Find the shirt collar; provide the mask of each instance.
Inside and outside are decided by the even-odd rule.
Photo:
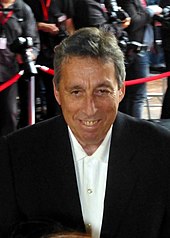
[[[111,126],[104,139],[100,146],[97,149],[91,156],[88,156],[72,132],[69,126],[68,125],[69,136],[70,138],[73,155],[73,157],[75,161],[79,161],[87,157],[91,158],[92,159],[98,158],[99,159],[103,162],[106,163],[108,162],[108,156],[110,148],[111,137],[112,129],[113,126]]]

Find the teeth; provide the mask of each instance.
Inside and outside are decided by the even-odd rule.
[[[92,126],[96,124],[98,122],[96,121],[83,121],[83,123],[87,126]]]

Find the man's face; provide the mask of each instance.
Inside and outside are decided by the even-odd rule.
[[[87,146],[93,146],[97,148],[101,143],[105,137],[111,125],[114,121],[117,113],[119,103],[122,99],[124,95],[124,86],[120,89],[118,89],[118,85],[115,76],[115,71],[114,66],[111,62],[105,63],[97,59],[89,58],[85,58],[71,57],[67,62],[63,64],[61,72],[61,78],[58,91],[54,86],[55,96],[58,102],[61,106],[64,117],[67,123],[71,129],[74,135],[82,146],[84,148]]]

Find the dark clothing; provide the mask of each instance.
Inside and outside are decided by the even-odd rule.
[[[8,80],[19,72],[19,66],[16,60],[16,54],[11,51],[10,46],[19,36],[26,37],[32,37],[34,46],[32,48],[35,56],[37,56],[39,49],[39,39],[35,21],[31,10],[29,6],[24,3],[20,0],[17,0],[8,8],[14,11],[5,24],[0,21],[0,37],[4,36],[7,40],[7,44],[5,48],[0,48],[0,83],[4,82]],[[0,118],[1,116],[0,125],[0,136],[12,131],[16,130],[17,120],[16,122],[17,109],[16,105],[17,103],[16,98],[17,92],[16,85],[9,89],[4,89],[8,91],[1,93],[0,108]],[[5,11],[3,16],[7,16],[9,11]],[[0,3],[0,7],[3,8],[3,7]],[[5,115],[4,112],[8,112]]]
[[[121,102],[119,106],[119,111],[121,111],[137,118],[141,118],[142,116],[142,110],[144,102],[146,98],[146,85],[147,84],[143,83],[142,84],[138,84],[126,87],[126,91],[125,96]],[[142,51],[144,52],[140,52],[140,54],[135,54],[132,64],[131,62],[126,69],[126,78],[127,80],[131,80],[140,78],[144,78],[148,76],[149,74],[149,59],[147,53],[148,52]]]
[[[162,29],[161,33],[162,39],[162,44],[164,52],[164,57],[166,66],[166,70],[169,71],[170,71],[170,23],[169,21],[165,23],[163,21],[162,24]],[[166,119],[170,118],[170,77],[168,77],[167,80],[167,88],[164,95],[162,108],[161,117],[162,119]],[[159,5],[163,8],[167,6],[170,6],[170,0],[160,0],[160,1]]]
[[[76,230],[80,229],[84,230],[84,225],[81,208],[72,151],[68,132],[68,128],[62,116],[59,116],[23,129],[19,130],[15,133],[0,139],[0,230],[0,237],[7,237],[13,225],[22,221],[50,219],[61,222],[65,227],[71,227]],[[114,237],[119,238],[170,238],[170,233],[170,162],[169,158],[170,150],[170,132],[162,127],[146,121],[136,119],[120,113],[119,112],[117,118],[113,126],[108,168],[103,220],[101,233],[101,237],[108,238]]]
[[[62,13],[66,15],[68,19],[72,17],[72,1],[70,0],[52,0],[48,9],[48,15],[49,19],[47,20],[44,19],[44,16],[41,3],[40,0],[24,0],[31,8],[34,14],[36,21],[37,22],[56,23],[57,25],[57,20],[58,16]],[[53,54],[54,56],[53,50],[55,45],[59,43],[59,40],[57,34],[56,36],[52,35],[47,32],[39,31],[41,46],[41,50],[37,60],[37,63],[48,67],[52,67],[53,69]]]
[[[111,18],[110,20],[109,16],[112,16],[112,13],[115,17],[118,12],[118,8],[117,1],[115,0],[73,0],[74,10],[74,20],[75,28],[78,29],[84,27],[90,26],[95,27],[99,27],[109,22],[111,23]],[[117,17],[120,16],[119,14]]]
[[[131,18],[131,24],[126,28],[128,35],[129,41],[134,42],[143,43],[144,35],[147,24],[151,23],[152,19],[148,12],[142,7],[140,0],[133,0],[129,1],[125,0],[117,0],[118,5],[119,5],[128,13]],[[119,109],[120,111],[128,114],[135,117],[140,118],[142,117],[142,111],[146,96],[146,84],[137,84],[139,85],[130,86],[126,88],[126,92],[124,98],[120,104]],[[149,73],[149,63],[148,59],[147,48],[138,53],[135,52],[132,56],[132,58],[128,51],[126,58],[129,59],[129,55],[131,57],[129,65],[127,64],[126,80],[130,80],[147,77]]]
[[[74,3],[74,15],[73,19],[75,27],[75,29],[78,29],[84,27],[99,27],[106,23],[107,23],[106,15],[105,15],[100,3],[94,0],[75,0]]]
[[[36,19],[36,22],[55,23],[57,26],[58,17],[63,14],[65,14],[67,18],[71,18],[73,9],[72,2],[71,0],[51,0],[50,5],[48,9],[48,20],[45,19],[44,16],[42,5],[40,0],[24,0],[31,8],[33,12]],[[40,40],[41,44],[41,48],[40,53],[37,59],[36,63],[42,66],[46,66],[52,69],[53,69],[53,67],[54,47],[58,44],[66,37],[67,33],[64,36],[59,34],[55,35],[50,34],[50,33],[39,30]],[[49,118],[56,115],[60,113],[60,108],[56,100],[55,99],[53,91],[53,86],[52,82],[53,76],[49,75],[48,74],[43,72],[38,72],[40,73],[36,76],[36,80],[42,82],[39,82],[39,85],[43,85],[45,88],[45,97],[42,98],[41,97],[42,93],[42,88],[37,89],[35,90],[39,93],[36,96],[41,98],[41,102],[43,103],[44,98],[45,98],[45,103],[47,106],[47,111],[45,118]],[[43,2],[46,3],[46,1]]]
[[[54,23],[56,22],[55,14],[56,16],[59,13],[67,13],[67,17],[70,18],[72,17],[72,1],[68,0],[62,0],[54,1],[56,0],[51,0],[49,10],[49,22]],[[29,0],[24,0],[24,2],[25,2],[34,10],[34,14],[37,22],[42,22],[43,20],[43,12],[41,4],[39,0],[35,1]]]
[[[46,109],[43,116],[41,114],[42,120],[53,117],[54,115],[59,114],[60,114],[60,107],[57,102],[54,96],[54,92],[53,88],[52,79],[53,77],[45,72],[44,72],[40,70],[39,69],[38,74],[36,79],[37,83],[41,83],[43,85],[37,85],[38,88],[36,89],[37,91],[37,97],[41,99],[41,107],[45,106]],[[39,120],[37,117],[37,121]],[[43,109],[42,107],[41,111]],[[40,89],[42,90],[39,90]]]
[[[17,115],[18,113],[16,100],[17,94],[17,84],[15,83],[1,92],[0,93],[0,136],[5,135],[6,135],[11,132],[16,130],[17,126]],[[0,85],[2,84],[1,82]]]
[[[162,25],[162,43],[163,47],[166,51],[170,51],[170,24],[169,20],[168,22],[164,22],[163,20]],[[159,7],[165,8],[166,6],[170,6],[170,0],[160,0],[159,5],[161,6]]]
[[[143,8],[140,2],[140,0],[129,0],[131,1],[123,0],[117,0],[118,5],[122,7],[129,15],[131,17],[131,21],[130,25],[126,29],[128,33],[129,41],[136,41],[142,43],[143,43],[144,34],[146,26],[149,23],[151,23],[152,19],[148,12]]]
[[[16,0],[14,4],[9,7],[12,11],[13,9],[15,11],[5,24],[0,23],[0,36],[5,35],[7,39],[7,48],[5,49],[0,49],[0,82],[5,82],[17,73],[19,69],[18,64],[15,57],[15,53],[11,52],[10,47],[10,46],[19,36],[25,37],[29,36],[33,38],[33,42],[34,44],[33,49],[35,56],[38,55],[39,49],[39,39],[36,26],[32,12],[29,6],[24,3],[20,0]],[[9,12],[5,12],[6,16]]]
[[[161,115],[161,119],[170,119],[170,77],[167,77],[167,86],[163,99],[163,101]],[[166,67],[166,71],[170,72],[170,50],[166,50],[165,48],[164,52],[164,56]]]
[[[102,1],[94,0],[74,0],[74,14],[73,18],[75,29],[77,29],[85,27],[92,27],[103,28],[104,30],[112,32],[119,39],[122,35],[123,28],[122,30],[121,24],[117,24],[116,20],[112,21],[110,17],[113,12],[116,12],[118,6],[117,5],[116,1],[106,0]],[[103,7],[101,3],[103,3],[104,7]]]

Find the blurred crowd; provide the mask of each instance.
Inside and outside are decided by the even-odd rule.
[[[148,2],[144,0],[11,0],[0,0],[0,87],[20,71],[24,72],[17,82],[0,92],[0,232],[0,237],[9,238],[55,238],[59,237],[72,238],[80,237],[95,238],[137,238],[170,237],[170,201],[169,197],[170,167],[170,134],[168,130],[154,123],[141,119],[143,107],[147,96],[146,82],[126,87],[124,81],[146,78],[150,74],[151,58],[156,55],[164,54],[165,70],[169,70],[170,44],[170,1]],[[36,119],[35,124],[29,127],[30,92],[35,85],[35,105]],[[170,118],[169,79],[163,102],[161,119]],[[49,68],[51,73],[45,72],[42,68]]]
[[[123,0],[38,0],[0,0],[0,85],[7,81],[21,70],[24,69],[24,74],[18,81],[11,86],[0,92],[0,136],[5,135],[29,124],[29,113],[28,106],[29,102],[30,78],[35,77],[35,100],[36,122],[52,117],[60,113],[60,108],[55,99],[53,91],[53,76],[39,69],[36,65],[46,66],[53,70],[53,63],[54,47],[70,35],[76,30],[83,27],[92,27],[103,28],[104,30],[113,32],[116,36],[120,46],[125,55],[126,73],[126,81],[149,76],[151,66],[160,68],[167,71],[170,71],[170,0],[162,0],[158,1],[150,0],[135,0],[131,1]],[[143,108],[147,95],[145,83],[127,87],[125,96],[119,107],[120,111],[135,117],[141,118]],[[161,118],[164,119],[170,118],[170,80],[168,77],[167,82],[167,89],[165,93],[162,108]]]

